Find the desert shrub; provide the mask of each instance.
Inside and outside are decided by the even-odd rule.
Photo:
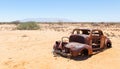
[[[38,24],[34,22],[27,22],[23,23],[20,23],[17,27],[18,30],[36,30],[40,28]]]
[[[108,37],[110,37],[110,34],[105,32],[103,33]]]
[[[20,37],[29,37],[25,34]]]
[[[17,21],[13,21],[8,24],[13,24],[17,25],[21,22]]]
[[[65,23],[63,22],[57,22],[58,25],[63,25]]]
[[[113,32],[109,33],[111,34],[111,37],[115,37],[116,36]]]
[[[91,23],[91,26],[101,26],[97,23]]]

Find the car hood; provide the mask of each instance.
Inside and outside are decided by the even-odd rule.
[[[85,44],[75,42],[71,42],[67,44],[66,45],[65,47],[67,48],[74,49],[80,49],[85,47],[87,45]]]

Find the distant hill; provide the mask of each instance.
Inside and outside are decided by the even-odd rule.
[[[29,19],[18,20],[21,22],[27,22],[31,21],[38,22],[73,22],[73,21],[68,19],[62,18],[27,18]]]

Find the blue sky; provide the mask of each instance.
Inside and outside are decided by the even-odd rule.
[[[120,0],[0,0],[0,21],[9,21],[20,20],[28,18],[63,18],[68,19],[73,21],[88,22],[111,22],[109,21],[116,22],[120,21]]]

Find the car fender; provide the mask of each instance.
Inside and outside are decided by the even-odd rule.
[[[111,40],[108,38],[106,38],[105,43],[106,46],[108,44],[106,43],[111,43],[112,44]]]
[[[86,44],[83,44],[75,42],[71,42],[69,43],[64,47],[71,49],[69,50],[73,53],[71,54],[75,56],[79,55],[79,53],[80,53],[85,49],[89,50],[88,51],[89,56],[91,53],[92,55],[92,47]]]

